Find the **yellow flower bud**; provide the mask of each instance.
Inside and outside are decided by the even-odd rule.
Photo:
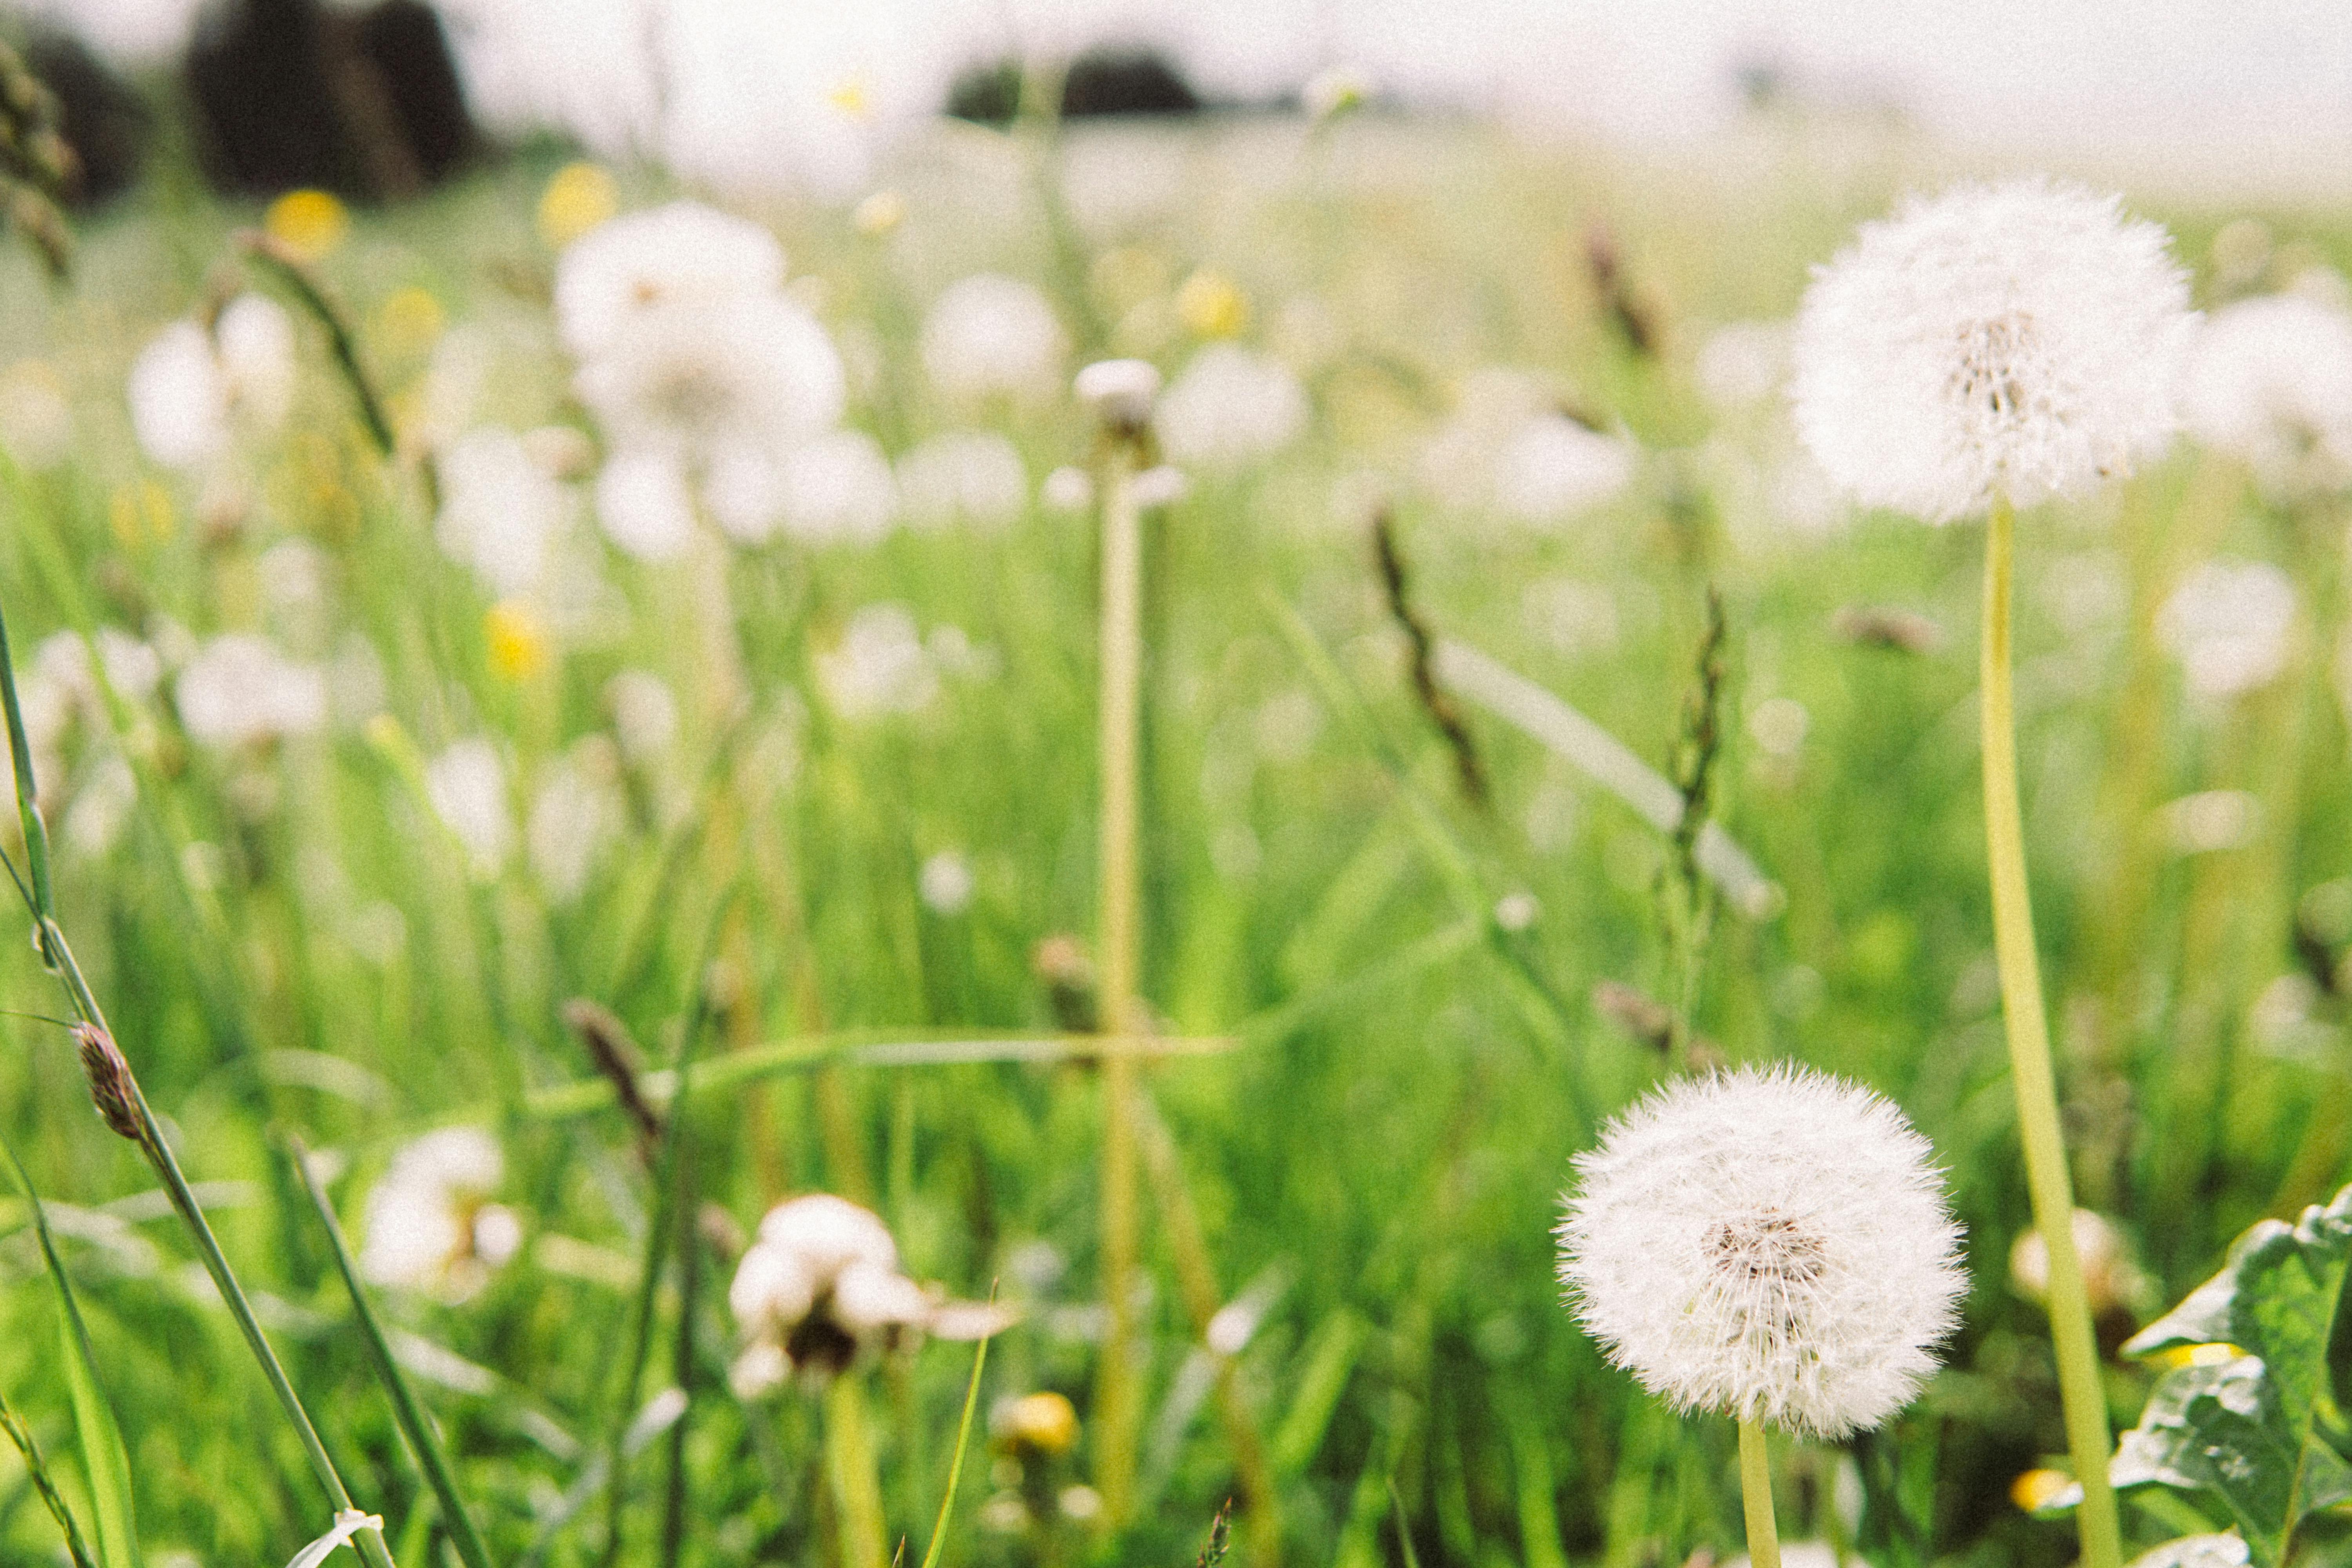
[[[270,204],[264,216],[264,229],[304,262],[315,262],[332,253],[345,238],[351,225],[347,209],[336,196],[320,189],[304,188],[285,193]]]

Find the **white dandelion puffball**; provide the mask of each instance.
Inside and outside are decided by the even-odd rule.
[[[1159,405],[1156,422],[1162,449],[1174,462],[1230,468],[1273,455],[1297,439],[1307,427],[1309,411],[1306,391],[1287,367],[1268,356],[1229,342],[1202,348],[1170,386]]]
[[[2158,610],[2156,627],[2159,642],[2181,662],[2190,690],[2206,699],[2228,699],[2256,689],[2277,678],[2286,667],[2297,603],[2294,583],[2282,569],[2269,563],[2215,560],[2204,563],[2189,574]]]
[[[1546,413],[1524,420],[1501,446],[1492,479],[1496,507],[1504,516],[1538,526],[1559,523],[1603,504],[1623,490],[1634,476],[1636,455],[1630,444],[1593,431],[1560,414]]]
[[[614,216],[588,232],[565,249],[558,265],[553,294],[558,331],[564,347],[578,358],[596,357],[618,344],[648,311],[674,303],[714,303],[773,293],[784,280],[784,256],[772,234],[747,220],[689,201]]]
[[[325,673],[314,666],[292,662],[264,639],[247,634],[228,634],[211,640],[181,669],[173,687],[174,705],[190,737],[201,744],[226,749],[314,732],[323,727],[328,716],[328,688]]]
[[[503,1181],[504,1159],[496,1141],[481,1128],[454,1127],[431,1131],[403,1148],[367,1199],[359,1270],[369,1282],[426,1291],[457,1300],[472,1293],[520,1249],[521,1224],[512,1211],[488,1200]]]
[[[2203,323],[2189,358],[2180,391],[2183,418],[2200,442],[2246,459],[2267,487],[2338,486],[2352,479],[2352,316],[2340,307],[2296,293],[2239,300],[2214,311]]]
[[[976,399],[999,394],[1020,397],[1049,395],[1058,388],[1069,342],[1050,304],[1035,288],[1018,279],[996,274],[978,274],[951,284],[933,303],[921,327],[919,348],[924,368],[935,384],[951,398]]]
[[[166,467],[186,470],[201,467],[226,451],[238,427],[267,433],[283,422],[290,408],[297,380],[293,321],[281,306],[262,296],[244,293],[226,305],[210,327],[192,319],[173,322],[147,344],[131,365],[126,391],[135,437],[149,458]]]
[[[1798,430],[1823,470],[1853,499],[1940,523],[1976,514],[1999,496],[2023,504],[2078,491],[2160,449],[2174,432],[2176,373],[2196,327],[2186,282],[2161,226],[2124,218],[2117,200],[2042,180],[1958,186],[1933,199],[1915,198],[1894,218],[1864,225],[1853,246],[1815,273],[1797,321],[1790,391]]]
[[[693,539],[695,521],[693,499],[686,468],[674,458],[655,450],[623,450],[609,458],[599,472],[594,486],[595,510],[606,535],[620,551],[640,561],[656,563],[675,560],[686,552]]]
[[[424,765],[425,792],[433,810],[462,845],[478,876],[493,875],[513,849],[516,833],[508,802],[506,769],[493,743],[480,737],[458,741]]]
[[[782,293],[719,301],[684,301],[640,310],[621,340],[605,352],[583,362],[574,387],[614,444],[623,448],[644,447],[702,458],[733,442],[762,447],[805,438],[832,425],[842,414],[846,377],[839,354],[820,323]]]
[[[883,603],[866,606],[854,613],[838,646],[815,655],[817,684],[831,709],[846,719],[863,719],[921,711],[938,696],[940,683],[936,662],[919,634],[913,616],[903,604]]]
[[[1132,358],[1096,362],[1084,367],[1074,380],[1074,394],[1080,405],[1112,429],[1139,429],[1150,421],[1162,382],[1158,369],[1148,362]]]
[[[1002,528],[1017,519],[1029,504],[1029,484],[1026,468],[1013,443],[999,433],[985,431],[949,431],[929,437],[901,457],[897,468],[897,486],[908,524],[919,530],[937,530],[959,523],[984,529]]]
[[[1670,1083],[1624,1113],[1605,1131],[1600,1147],[1577,1158],[1579,1179],[1559,1228],[1560,1277],[1580,1322],[1613,1361],[1680,1411],[1707,1410],[1830,1439],[1879,1424],[1907,1402],[1935,1363],[1930,1350],[1952,1328],[1966,1280],[1957,1258],[1958,1239],[1927,1144],[1891,1102],[1869,1090],[1800,1066],[1784,1064]]]
[[[446,556],[472,569],[490,592],[502,597],[524,595],[540,582],[551,542],[568,520],[572,504],[569,490],[533,459],[522,438],[507,430],[486,427],[467,433],[444,451],[438,462],[443,501],[436,521],[436,540]]]
[[[976,886],[975,874],[968,858],[959,850],[948,849],[933,854],[923,862],[919,870],[919,893],[923,905],[940,917],[951,918],[963,912],[969,907]]]

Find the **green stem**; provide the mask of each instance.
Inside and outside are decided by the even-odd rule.
[[[1141,550],[1141,517],[1131,489],[1135,456],[1130,441],[1115,438],[1104,468],[1100,630],[1100,1022],[1105,1034],[1122,1039],[1135,1030],[1138,981]],[[1127,1521],[1132,1507],[1139,1413],[1131,1360],[1134,1331],[1130,1302],[1137,1254],[1137,1144],[1131,1101],[1135,1066],[1129,1051],[1106,1052],[1102,1070],[1104,1143],[1100,1199],[1104,1289],[1109,1316],[1097,1392],[1097,1476],[1105,1524],[1114,1528]]]
[[[2072,1467],[2084,1495],[2077,1517],[2083,1568],[2120,1568],[2120,1533],[2116,1506],[2107,1476],[2110,1433],[2088,1301],[2072,1233],[2073,1197],[2062,1132],[2028,888],[2017,771],[2011,641],[2014,516],[2006,499],[1995,500],[1989,518],[1981,661],[1981,706],[1984,795],[1996,944],[2006,1027],[2032,1210],[2049,1258],[2048,1303]]]
[[[835,1375],[825,1395],[824,1464],[840,1522],[840,1568],[885,1568],[887,1526],[876,1460],[866,1426],[861,1374],[854,1365]]]
[[[1741,1486],[1749,1559],[1753,1568],[1780,1568],[1780,1557],[1772,1495],[1766,1433],[1760,1425],[1742,1417],[1738,1424]]]

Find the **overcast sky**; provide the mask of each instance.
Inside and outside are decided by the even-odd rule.
[[[1735,111],[1734,69],[1744,61],[1777,60],[1803,89],[1836,100],[1895,103],[1955,140],[2088,150],[2137,143],[2161,148],[2274,151],[2352,145],[2352,0],[446,0],[478,95],[495,119],[554,119],[605,146],[644,132],[653,104],[650,39],[666,63],[674,145],[689,161],[748,170],[791,156],[822,163],[844,129],[829,96],[853,79],[884,118],[928,110],[957,67],[1016,44],[1062,48],[1105,41],[1147,41],[1168,47],[1208,89],[1250,97],[1285,90],[1327,63],[1354,63],[1397,94],[1555,119],[1643,142],[1706,134]],[[116,52],[153,57],[184,38],[195,0],[40,0]]]

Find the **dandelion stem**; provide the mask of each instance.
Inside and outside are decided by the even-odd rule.
[[[1742,1418],[1738,1423],[1741,1485],[1749,1561],[1755,1568],[1780,1568],[1780,1558],[1771,1488],[1767,1436],[1760,1424]]]
[[[1137,453],[1129,440],[1113,439],[1104,465],[1101,555],[1099,766],[1100,784],[1100,1017],[1106,1035],[1123,1037],[1133,1028],[1138,983],[1141,540],[1141,515],[1131,488]],[[1126,1521],[1132,1504],[1138,1407],[1132,1368],[1131,1287],[1137,1255],[1137,1146],[1132,1101],[1135,1066],[1129,1053],[1112,1050],[1103,1058],[1104,1145],[1100,1197],[1103,1287],[1109,1315],[1097,1391],[1097,1478],[1106,1525],[1115,1528]]]
[[[857,1369],[845,1367],[832,1382],[825,1397],[824,1464],[840,1522],[840,1562],[843,1568],[885,1568],[887,1527],[875,1456],[866,1426],[864,1392]]]
[[[2072,1466],[2084,1494],[2077,1517],[2083,1568],[2119,1568],[2119,1519],[2107,1476],[2110,1434],[2088,1303],[2072,1232],[2073,1197],[2061,1127],[2027,881],[2017,770],[2011,642],[2014,517],[2008,500],[1996,498],[1989,517],[1981,662],[1981,710],[1984,795],[1997,952],[2008,1040],[2032,1210],[2049,1258],[2048,1302]]]

